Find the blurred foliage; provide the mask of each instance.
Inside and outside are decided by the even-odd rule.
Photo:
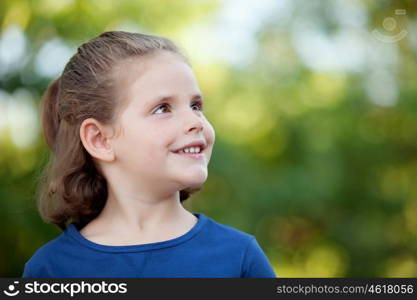
[[[206,114],[216,130],[216,141],[209,167],[209,176],[202,191],[185,202],[189,210],[202,212],[216,220],[255,235],[274,266],[278,277],[417,277],[417,187],[412,182],[417,176],[417,25],[415,1],[341,1],[283,1],[280,9],[275,7],[268,18],[261,18],[254,36],[255,54],[240,64],[197,59],[200,54],[192,46],[201,43],[212,52],[221,53],[228,50],[226,45],[213,46],[198,26],[220,11],[225,1],[69,1],[2,0],[0,4],[0,139],[0,236],[3,242],[0,248],[0,275],[9,277],[21,275],[24,262],[42,245],[60,233],[54,226],[43,223],[37,214],[34,195],[37,177],[49,154],[40,132],[37,108],[40,96],[53,76],[38,63],[47,43],[61,50],[61,55],[72,53],[80,43],[106,30],[120,29],[160,34],[179,42],[191,59],[194,70],[206,99]],[[24,54],[17,56],[18,48],[11,47],[22,42],[13,34],[17,29],[24,33]],[[185,34],[194,27],[200,38],[197,42]],[[257,1],[257,6],[270,5],[271,1]],[[246,8],[243,4],[235,6],[238,13]],[[405,29],[406,36],[393,41]],[[50,65],[54,65],[53,55],[49,55]]]

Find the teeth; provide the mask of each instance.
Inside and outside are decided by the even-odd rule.
[[[191,148],[187,148],[180,151],[180,152],[187,153],[200,153],[201,150],[200,147],[189,147]]]

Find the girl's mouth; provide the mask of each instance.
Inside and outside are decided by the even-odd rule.
[[[187,158],[196,159],[200,159],[204,157],[204,153],[203,155],[204,149],[198,153],[186,152],[179,151],[175,152],[172,153],[174,153]]]

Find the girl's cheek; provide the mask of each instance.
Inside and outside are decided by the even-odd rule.
[[[210,139],[213,144],[215,140],[215,130],[213,126],[212,126],[210,122],[207,121],[207,125],[208,131],[207,129],[208,135],[208,139]]]

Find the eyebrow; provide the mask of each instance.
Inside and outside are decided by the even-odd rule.
[[[147,107],[151,105],[155,105],[162,102],[167,101],[169,101],[168,102],[176,99],[176,97],[171,95],[163,95],[155,98],[154,99],[147,102],[146,102],[145,106]],[[191,101],[199,100],[203,102],[204,101],[204,97],[200,94],[196,94],[191,96]]]

